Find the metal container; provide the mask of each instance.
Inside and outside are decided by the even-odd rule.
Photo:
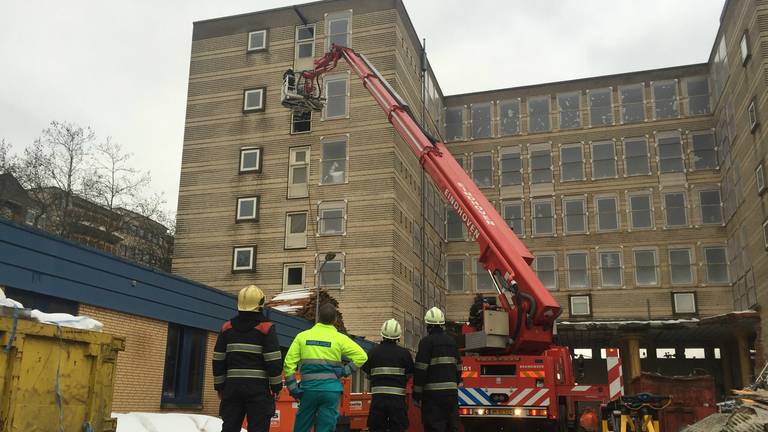
[[[643,373],[632,381],[632,388],[635,393],[649,393],[661,395],[670,395],[672,399],[670,405],[662,411],[660,417],[661,429],[665,432],[676,432],[716,412],[717,408],[715,402],[715,379],[709,375],[677,376],[667,376],[649,373]]]

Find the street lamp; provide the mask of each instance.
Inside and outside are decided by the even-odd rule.
[[[325,255],[324,260],[319,269],[318,272],[316,288],[316,304],[315,323],[319,323],[320,294],[320,288],[323,268],[328,262],[333,260],[337,255],[333,252],[329,252]]]

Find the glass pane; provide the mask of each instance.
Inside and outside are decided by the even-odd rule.
[[[326,234],[339,234],[343,232],[343,223],[344,213],[342,209],[325,209],[321,211],[321,233]]]
[[[600,254],[602,278],[602,284],[605,286],[621,286],[621,269],[620,254],[612,252],[610,253],[602,253]]]
[[[448,276],[447,281],[449,291],[464,291],[464,259],[460,260],[447,260],[447,272]]]
[[[303,271],[304,271],[303,267],[289,267],[287,270],[287,285],[303,285]]]
[[[189,360],[187,372],[186,392],[185,396],[190,397],[196,397],[202,394],[202,382],[204,365],[205,341],[204,334],[199,330],[188,328],[184,328],[185,336],[189,342],[185,355]]]
[[[297,37],[297,39],[301,41],[314,38],[314,27],[310,26],[311,27],[302,27],[298,28]]]
[[[549,109],[549,96],[533,98],[528,98],[529,124],[529,132],[541,132],[550,130]]]
[[[472,138],[486,138],[491,136],[491,104],[480,104],[478,105],[473,105],[471,109],[472,121]]]
[[[341,286],[341,274],[342,276],[341,267],[341,261],[328,261],[324,266],[320,274],[320,286]],[[319,264],[322,265],[322,260]]]
[[[666,222],[668,226],[681,226],[687,224],[685,196],[681,193],[670,193],[664,195],[666,212],[667,218]]]
[[[566,223],[566,232],[581,232],[585,230],[584,203],[582,200],[565,201]]]
[[[517,235],[523,234],[522,219],[522,204],[515,204],[513,205],[504,205],[504,216],[505,220],[510,227]]]
[[[536,234],[548,234],[553,233],[553,224],[552,203],[536,203],[534,206],[534,229]]]
[[[717,224],[722,223],[722,217],[720,192],[716,190],[712,191],[706,191],[700,192],[700,198],[702,222],[706,224]]]
[[[560,128],[563,129],[577,128],[581,126],[580,115],[580,94],[576,93],[577,94],[563,94],[557,95],[558,105],[560,112]]]
[[[682,150],[680,138],[676,136],[674,137],[658,138],[658,144],[660,163],[660,170],[662,173],[673,172],[682,172],[684,168],[682,157]]]
[[[551,162],[551,155],[549,150],[539,150],[531,152],[531,157],[532,183],[549,183],[552,181]]]
[[[708,83],[707,78],[703,77],[699,79],[689,79],[686,84],[687,86],[687,90],[689,109],[689,115],[697,115],[708,114],[710,111],[710,103]]]
[[[597,200],[598,214],[598,222],[600,230],[612,230],[618,228],[618,221],[616,205],[616,198],[602,198]]]
[[[630,202],[632,217],[632,228],[648,228],[652,226],[650,206],[650,198],[647,196],[634,196],[630,198]]]
[[[520,155],[519,153],[504,153],[501,157],[501,185],[504,186],[516,185],[521,184],[522,180],[521,168],[522,166]]]
[[[245,249],[241,250],[236,250],[236,261],[235,266],[238,268],[247,268],[251,267],[251,249]]]
[[[166,398],[175,398],[176,396],[178,381],[178,375],[181,361],[180,357],[181,351],[181,330],[179,326],[174,324],[169,324],[167,337],[163,383],[163,396]]]
[[[464,240],[464,227],[463,223],[458,214],[455,210],[449,208],[447,215],[447,238],[450,240]]]
[[[473,155],[473,180],[478,187],[488,187],[492,186],[492,160],[490,154]]]
[[[610,88],[605,89],[593,90],[589,91],[590,119],[591,126],[606,125],[613,124],[612,101],[612,92]]]
[[[306,226],[307,216],[304,212],[300,214],[295,214],[289,215],[290,225],[290,234],[301,234],[306,232]]]
[[[672,81],[664,82],[654,83],[653,87],[654,93],[655,118],[660,119],[673,118],[678,116],[676,88],[676,82]]]
[[[476,288],[478,292],[492,292],[496,291],[496,290],[490,275],[488,273],[478,261],[475,261],[476,281]]]
[[[246,109],[260,109],[262,105],[262,90],[257,90],[255,91],[250,91],[246,93]]]
[[[334,35],[343,33],[347,33],[348,21],[345,19],[340,19],[338,20],[334,20],[329,23],[329,34]]]
[[[313,51],[314,46],[314,42],[306,42],[308,43],[304,43],[298,44],[298,58],[308,58],[313,57],[314,53]]]
[[[299,184],[303,184],[307,182],[307,167],[303,166],[298,167],[292,167],[293,176],[292,181],[293,185]]]
[[[696,134],[692,135],[693,147],[693,160],[695,169],[712,169],[717,168],[718,164],[717,155],[715,149],[715,139],[714,135],[710,133],[704,134]]]
[[[255,216],[255,200],[241,200],[239,208],[239,218],[250,218]]]
[[[258,167],[259,151],[241,151],[242,163],[242,170],[253,169],[257,169]]]
[[[581,147],[563,147],[561,150],[561,159],[562,167],[561,180],[565,181],[572,180],[579,180],[583,179],[583,164]]]
[[[569,277],[569,286],[572,288],[580,288],[588,286],[587,259],[587,254],[569,254],[567,257],[568,261]]]
[[[589,297],[571,297],[571,314],[576,315],[590,315],[589,301]]]
[[[249,48],[252,49],[257,49],[264,48],[265,44],[265,40],[266,32],[260,31],[258,32],[250,33]]]
[[[511,101],[501,101],[499,110],[500,118],[500,124],[499,126],[501,135],[512,135],[520,133],[520,100],[513,100]]]
[[[671,281],[675,284],[683,284],[692,282],[692,271],[690,259],[690,250],[670,250],[671,274]]]
[[[643,84],[619,89],[622,118],[622,122],[626,123],[641,122],[645,120],[645,114],[643,92]]]

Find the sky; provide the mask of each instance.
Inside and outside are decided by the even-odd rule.
[[[0,0],[0,138],[6,138],[17,152],[34,140],[52,119],[93,127],[100,139],[109,136],[133,154],[133,165],[152,174],[152,191],[164,194],[170,212],[176,209],[183,136],[192,29],[194,21],[304,3],[287,0],[135,0],[119,2],[112,0]],[[427,52],[443,92],[447,95],[680,65],[707,61],[714,41],[724,0],[471,0],[403,0],[418,34],[426,40]]]

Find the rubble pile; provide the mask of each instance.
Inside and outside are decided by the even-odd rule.
[[[316,294],[314,290],[298,290],[279,294],[271,299],[265,306],[313,321],[315,320],[316,306]],[[327,290],[320,289],[320,305],[330,303],[339,309],[339,305],[338,301],[329,294]],[[336,324],[336,328],[341,332],[346,333],[346,329],[341,311],[339,310]]]
[[[714,414],[696,423],[685,428],[682,432],[763,432],[768,431],[768,390],[764,390],[760,389],[756,390],[745,389],[743,390],[736,390],[733,392],[736,398],[734,407],[732,412],[728,414]]]

